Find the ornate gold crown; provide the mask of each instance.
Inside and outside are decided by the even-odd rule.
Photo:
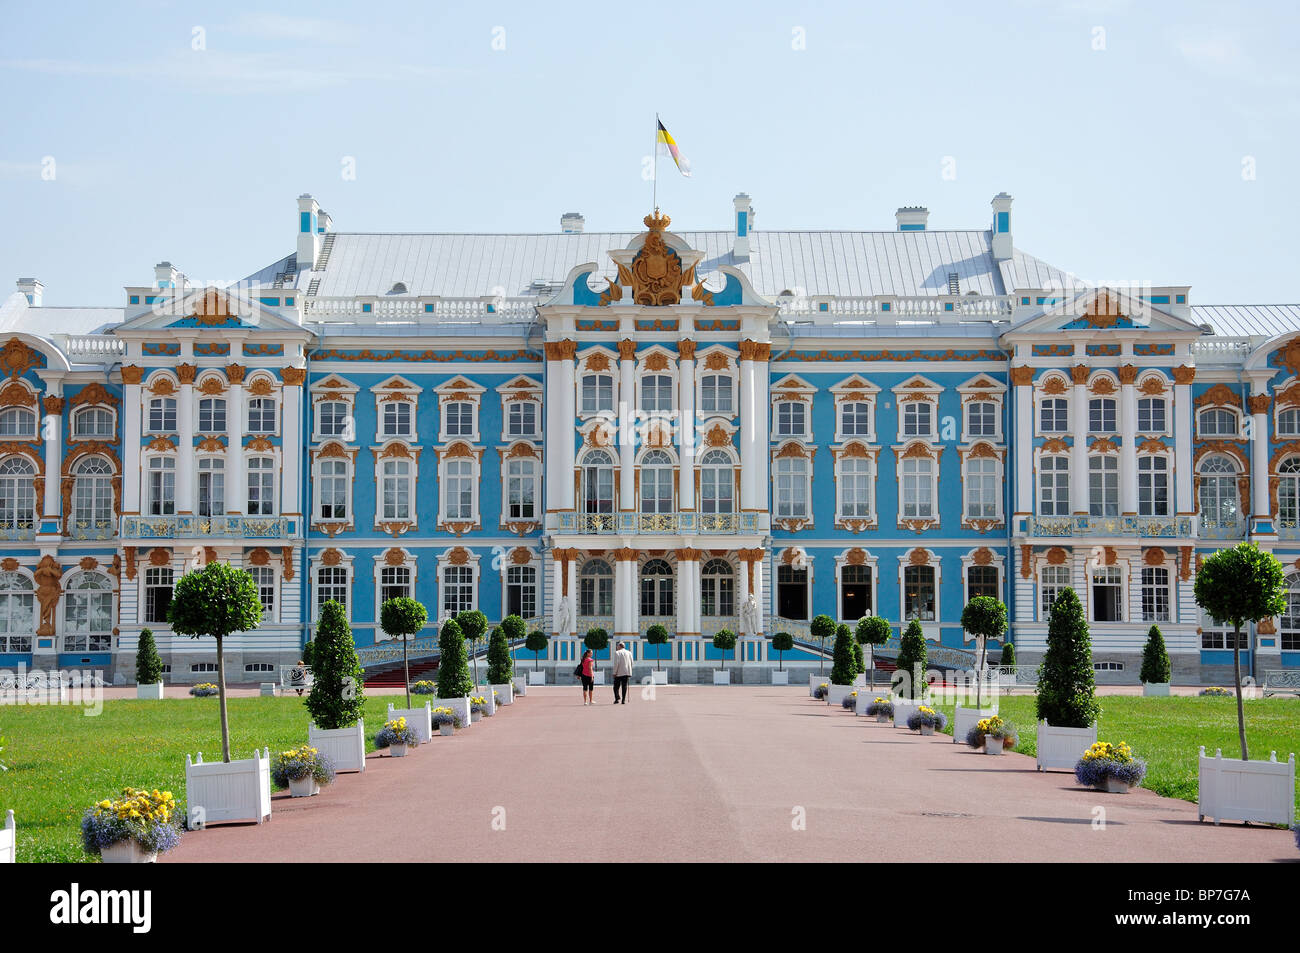
[[[664,230],[670,225],[671,221],[670,217],[666,215],[660,215],[657,207],[652,214],[644,217],[643,222],[651,231],[660,231]]]

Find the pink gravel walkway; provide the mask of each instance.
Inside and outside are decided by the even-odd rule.
[[[451,738],[438,737],[400,761],[372,754],[363,775],[345,774],[319,797],[295,800],[276,795],[267,825],[227,825],[189,834],[165,862],[276,861],[823,861],[827,860],[1185,862],[1292,860],[1296,850],[1290,832],[1253,826],[1198,824],[1195,805],[1138,789],[1126,795],[1102,795],[1076,786],[1070,773],[1036,773],[1033,760],[1019,755],[985,757],[940,735],[924,738],[814,701],[799,687],[660,686],[653,702],[634,690],[627,706],[613,706],[609,687],[597,691],[602,704],[584,709],[576,688],[533,688],[527,697]],[[1094,826],[1097,806],[1105,807],[1105,829]],[[793,829],[801,815],[807,829]]]

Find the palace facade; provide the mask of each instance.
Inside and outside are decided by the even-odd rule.
[[[643,633],[658,622],[674,636],[662,656],[686,681],[719,656],[708,639],[722,627],[742,633],[735,657],[751,680],[777,661],[767,637],[781,629],[805,637],[811,617],[920,619],[937,662],[964,666],[970,644],[958,621],[967,599],[985,593],[1007,601],[1020,662],[1041,658],[1051,598],[1072,585],[1087,607],[1099,680],[1135,683],[1148,627],[1161,626],[1179,680],[1221,681],[1231,667],[1231,633],[1198,611],[1192,588],[1202,556],[1251,539],[1293,568],[1289,614],[1253,624],[1242,645],[1253,670],[1300,666],[1300,306],[1193,306],[1189,285],[1094,286],[1013,246],[1011,197],[995,196],[987,228],[931,230],[925,208],[899,208],[892,231],[760,231],[742,193],[724,230],[679,232],[656,209],[635,232],[594,234],[569,213],[556,234],[367,234],[339,232],[311,195],[300,196],[295,250],[230,288],[197,287],[166,261],[113,307],[45,307],[40,282],[24,279],[0,312],[0,668],[98,669],[130,682],[140,630],[153,628],[172,681],[205,681],[215,669],[214,644],[171,636],[164,619],[176,578],[212,558],[252,572],[266,607],[262,627],[228,641],[228,679],[255,682],[295,660],[325,599],[344,604],[366,664],[401,656],[376,625],[377,605],[392,595],[413,595],[430,607],[430,629],[412,648],[416,658],[436,644],[437,619],[466,608],[523,616],[553,636],[543,664],[570,668],[586,629],[599,624],[653,664]]]

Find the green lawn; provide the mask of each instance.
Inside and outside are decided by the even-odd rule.
[[[1234,698],[1187,697],[1147,698],[1139,696],[1098,696],[1102,709],[1098,727],[1098,740],[1129,743],[1135,754],[1146,761],[1149,769],[1142,786],[1165,796],[1197,800],[1197,755],[1202,744],[1210,756],[1220,747],[1225,758],[1240,756]],[[1249,752],[1252,760],[1266,760],[1274,749],[1282,762],[1293,752],[1300,758],[1300,698],[1271,698],[1244,701]],[[998,714],[1016,726],[1020,739],[1015,751],[1032,756],[1036,755],[1035,698],[1032,694],[1001,698]],[[953,705],[939,705],[950,719],[946,733],[952,734]],[[1297,805],[1300,809],[1300,787],[1297,783]]]
[[[7,739],[0,758],[10,769],[0,773],[0,817],[8,808],[14,810],[18,833],[17,849],[19,862],[89,862],[80,845],[80,821],[86,807],[126,786],[172,791],[183,802],[185,755],[202,751],[205,761],[220,761],[220,728],[216,698],[182,698],[159,701],[107,700],[100,715],[86,718],[81,708],[70,706],[0,706],[0,735]],[[301,698],[236,698],[228,700],[232,759],[249,758],[255,748],[269,747],[272,753],[307,741],[309,717]],[[367,750],[373,750],[373,735],[384,725],[388,702],[403,703],[393,695],[366,699]]]

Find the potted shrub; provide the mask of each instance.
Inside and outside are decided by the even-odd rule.
[[[892,721],[894,717],[894,706],[890,698],[877,696],[866,706],[865,714],[875,717],[876,721],[882,723]]]
[[[976,722],[996,712],[983,709],[983,689],[985,680],[988,640],[1000,639],[1007,629],[1007,608],[1000,600],[989,596],[977,596],[969,601],[962,612],[961,623],[965,631],[976,638],[976,704],[974,708],[959,705],[955,708],[953,740],[955,744]]]
[[[219,695],[219,688],[215,683],[197,683],[189,689],[189,695],[196,697],[209,697]]]
[[[843,699],[851,690],[858,673],[852,646],[857,645],[847,625],[839,624],[836,629],[833,653],[833,662],[829,687],[826,697],[827,704],[841,703]]]
[[[1060,591],[1050,611],[1045,651],[1036,688],[1037,750],[1037,770],[1072,769],[1083,752],[1096,742],[1096,720],[1101,708],[1096,700],[1089,631],[1082,605],[1076,592],[1068,586]]]
[[[473,668],[473,686],[479,686],[479,675],[477,665],[477,643],[484,638],[488,630],[488,620],[485,614],[478,610],[466,610],[461,612],[456,616],[455,620],[460,629],[465,640],[469,645],[469,650]]]
[[[1151,625],[1144,648],[1140,676],[1144,696],[1170,696],[1171,664],[1161,632],[1157,625]]]
[[[851,646],[854,661],[855,673],[854,686],[865,686],[865,680],[866,668],[865,659],[861,643],[857,643],[856,639],[852,639]]]
[[[139,637],[136,660],[137,699],[160,700],[164,698],[163,663],[158,653],[152,629],[144,628]]]
[[[442,736],[452,736],[457,728],[463,727],[463,721],[459,713],[448,707],[439,707],[432,710],[432,720]]]
[[[907,720],[907,727],[913,731],[918,731],[924,735],[932,735],[936,729],[941,729],[947,725],[947,719],[943,712],[925,705],[921,705],[909,713]]]
[[[493,627],[489,638],[487,678],[491,690],[495,695],[495,701],[503,706],[513,704],[513,662],[510,656],[509,642],[504,625]],[[518,619],[520,628],[524,627],[522,621]]]
[[[887,642],[892,633],[892,629],[886,620],[878,616],[868,616],[859,620],[855,633],[855,637],[859,644],[868,646],[867,672],[874,687],[874,648]]]
[[[658,622],[648,627],[645,638],[647,643],[656,647],[655,657],[656,665],[655,669],[652,673],[652,684],[668,684],[667,672],[662,671],[660,647],[668,643],[669,639],[669,634],[665,626]]]
[[[437,676],[437,698],[443,707],[451,708],[459,717],[460,722],[456,727],[464,727],[470,723],[469,701],[468,697],[474,686],[470,676],[466,653],[464,635],[455,619],[448,619],[441,624],[439,634],[440,658]]]
[[[778,653],[779,667],[777,671],[772,672],[772,685],[789,685],[789,672],[783,669],[783,659],[784,653],[794,648],[793,636],[787,632],[782,631],[774,634],[771,639],[771,649]]]
[[[128,787],[123,789],[119,797],[100,801],[84,813],[81,827],[83,847],[87,853],[100,856],[103,863],[151,863],[156,861],[158,853],[171,851],[179,844],[181,833],[176,814],[176,806],[171,792],[138,790]]]
[[[399,717],[385,722],[383,728],[376,734],[375,745],[377,749],[388,749],[392,757],[406,757],[408,747],[418,746],[422,740],[411,725],[409,725],[404,717]]]
[[[545,685],[545,673],[539,670],[540,654],[548,649],[549,637],[542,630],[534,630],[527,635],[525,644],[526,648],[535,654],[535,669],[528,674],[528,683],[535,685]]]
[[[407,597],[397,597],[383,601],[380,610],[380,627],[388,636],[401,639],[403,652],[403,683],[406,687],[406,708],[411,708],[410,698],[409,657],[408,643],[410,638],[422,631],[427,621],[427,612],[424,606],[414,599]]]
[[[500,626],[505,639],[510,671],[510,681],[512,685],[512,702],[515,695],[522,696],[526,695],[527,678],[515,670],[515,653],[520,643],[526,643],[527,637],[527,629],[526,624],[520,616],[513,614],[506,616],[502,621]]]
[[[308,743],[328,756],[338,771],[365,771],[364,676],[343,607],[331,599],[322,606],[315,636],[314,682],[304,704],[311,716],[308,732]]]
[[[735,649],[737,642],[737,636],[735,632],[729,629],[721,629],[712,636],[712,645],[719,650],[722,656],[719,669],[713,672],[713,684],[718,685],[725,685],[731,682],[731,673],[725,670],[726,653]]]
[[[1080,784],[1110,793],[1126,793],[1145,777],[1146,763],[1134,756],[1126,743],[1122,742],[1116,745],[1100,741],[1095,743],[1081,756],[1075,767],[1076,780]]]
[[[927,688],[925,677],[928,655],[924,633],[919,620],[913,619],[909,623],[901,638],[896,670],[892,680],[892,693],[894,697],[894,728],[906,727],[911,713],[917,709],[925,698]]]
[[[328,785],[334,781],[336,774],[334,765],[328,756],[304,743],[295,748],[279,752],[271,769],[271,779],[277,788],[288,788],[292,798],[304,797],[320,794],[320,785]]]
[[[813,689],[813,697],[818,700],[825,700],[829,694],[829,683],[822,682]]]
[[[583,641],[586,648],[592,649],[593,655],[593,685],[604,685],[604,671],[596,663],[596,657],[598,653],[607,649],[609,645],[609,633],[601,627],[592,627],[588,631]]]
[[[1005,687],[1015,687],[1016,683],[1015,667],[1017,663],[1014,643],[1004,643],[1001,650],[1000,659],[1000,686]]]
[[[470,706],[471,721],[476,722],[480,721],[488,711],[488,702],[484,696],[470,696],[469,702]]]
[[[826,614],[817,614],[810,624],[810,633],[812,637],[818,640],[820,646],[819,661],[819,678],[824,671],[825,641],[835,636],[837,630],[834,620]]]
[[[965,737],[966,743],[973,748],[983,748],[987,755],[1001,755],[1008,744],[1013,748],[1019,740],[1013,725],[994,715],[980,720],[970,728]]]
[[[436,691],[436,686],[434,682],[430,680],[418,680],[412,686],[412,693],[419,695],[434,695]]]

